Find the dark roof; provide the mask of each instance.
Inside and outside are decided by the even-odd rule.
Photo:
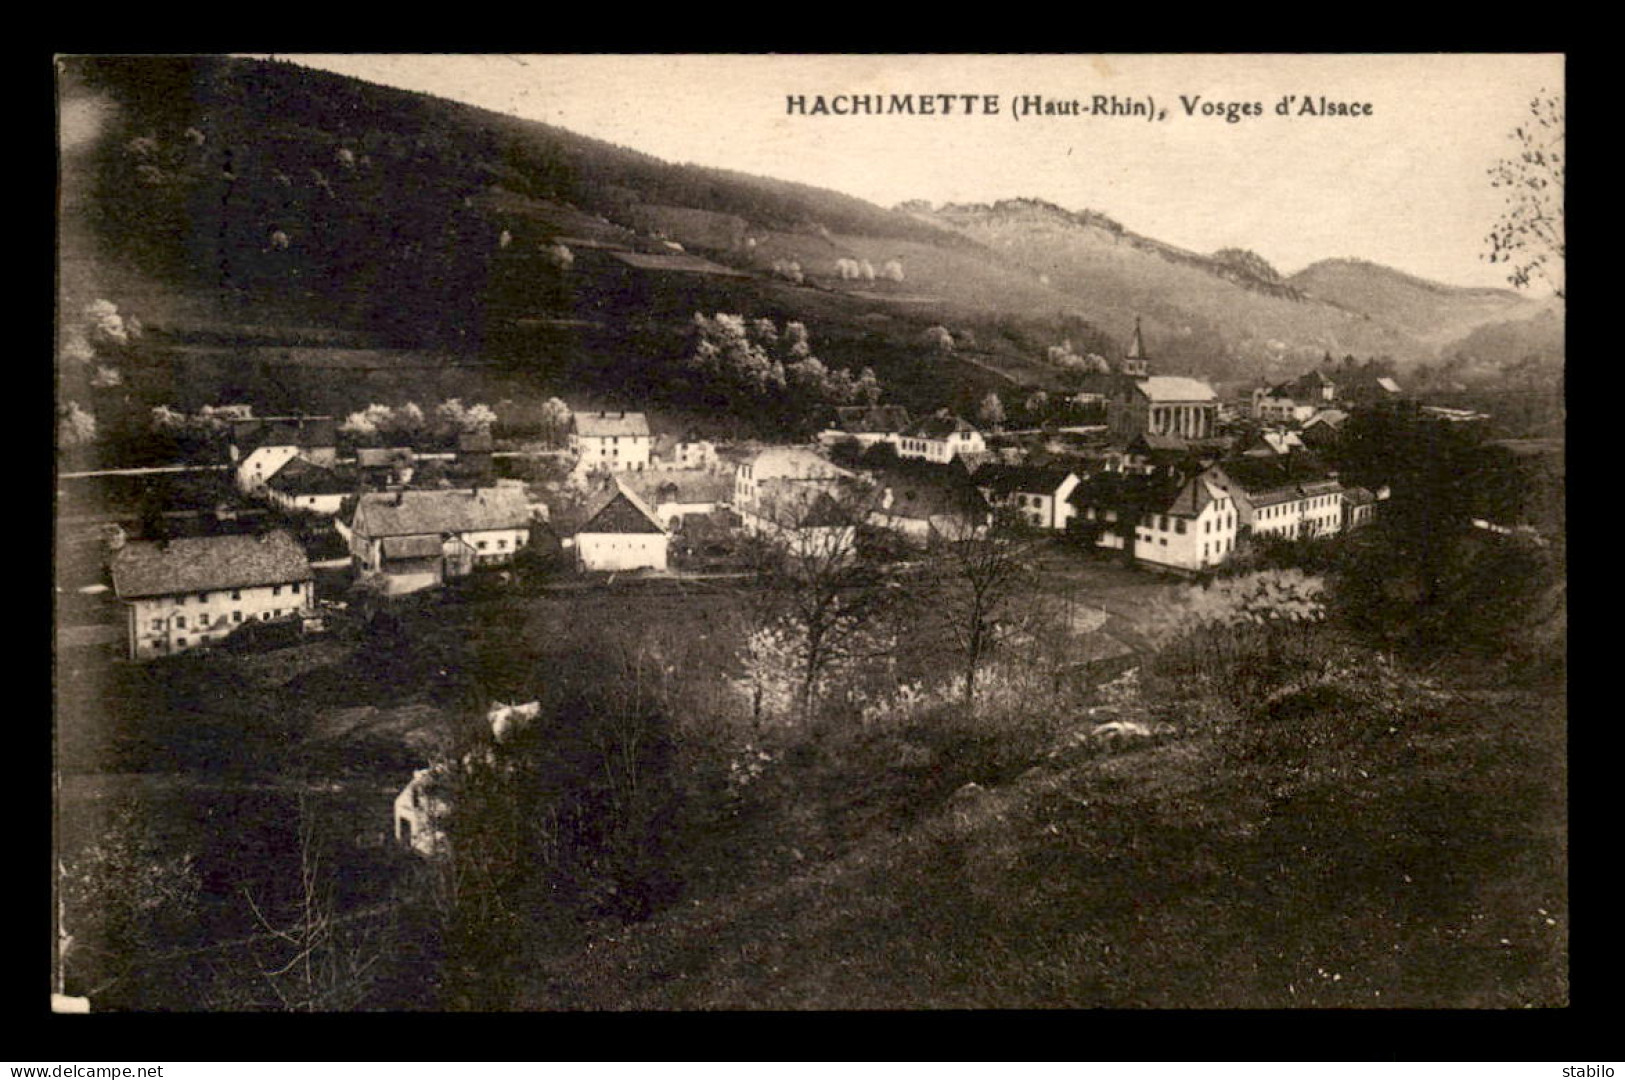
[[[628,474],[620,479],[625,487],[652,506],[662,502],[689,503],[713,503],[726,501],[731,497],[734,487],[734,478],[731,473],[702,470],[649,470]]]
[[[1173,435],[1150,433],[1141,433],[1128,445],[1130,451],[1142,446],[1146,452],[1155,454],[1186,453],[1191,449],[1190,443],[1183,438]]]
[[[297,457],[284,464],[267,482],[267,486],[286,494],[295,496],[314,495],[348,494],[356,490],[357,482],[355,477],[345,472],[313,463],[301,457]]]
[[[119,598],[161,596],[307,581],[313,576],[304,551],[287,531],[278,530],[260,535],[232,535],[179,538],[164,544],[148,541],[128,542],[112,559],[113,584]]]
[[[649,437],[650,430],[645,413],[640,412],[608,411],[578,412],[572,415],[577,436],[593,438],[616,437]]]
[[[1226,497],[1226,493],[1201,476],[1196,476],[1187,481],[1169,503],[1165,512],[1174,516],[1197,517],[1205,507],[1220,498]]]
[[[494,448],[493,438],[489,430],[480,430],[469,432],[461,432],[458,437],[458,451],[464,453],[491,453]]]
[[[1344,489],[1343,493],[1345,502],[1356,506],[1370,504],[1376,502],[1376,496],[1368,488],[1357,486]]]
[[[990,488],[997,493],[1004,494],[1015,492],[1052,494],[1064,483],[1068,476],[1075,475],[1070,469],[1058,466],[983,464],[971,478],[978,488]]]
[[[612,478],[606,488],[590,500],[582,516],[584,523],[577,531],[581,533],[666,533],[657,516],[639,497],[620,482],[619,478]]]
[[[470,490],[426,490],[363,494],[359,500],[352,527],[363,536],[372,537],[436,534],[523,527],[529,524],[531,512],[523,491],[517,488],[495,487]]]
[[[987,505],[979,489],[960,466],[903,460],[894,465],[871,470],[877,485],[892,492],[892,503],[884,513],[897,517],[916,519],[967,514],[975,516],[987,513]]]
[[[1307,451],[1292,454],[1267,457],[1232,457],[1218,463],[1217,467],[1256,504],[1261,499],[1276,501],[1308,494],[1330,493],[1340,486],[1321,462]]]
[[[929,438],[942,439],[959,432],[977,432],[976,428],[961,418],[951,415],[935,415],[920,419],[907,428],[906,434]]]
[[[376,468],[389,467],[398,461],[402,463],[412,463],[415,459],[415,453],[411,447],[398,447],[370,448],[357,448],[357,464],[363,468]]]
[[[1091,506],[1107,507],[1135,514],[1155,511],[1166,506],[1176,495],[1181,485],[1169,477],[1108,472],[1098,474],[1079,483],[1069,498],[1069,503],[1081,509]]]
[[[907,409],[901,406],[890,405],[886,406],[858,406],[836,407],[833,427],[850,434],[865,433],[895,433],[904,431],[911,422]]]
[[[336,446],[337,425],[332,417],[287,417],[283,418],[259,418],[234,421],[231,429],[232,445],[245,453],[264,446],[297,446],[305,448],[324,448]]]

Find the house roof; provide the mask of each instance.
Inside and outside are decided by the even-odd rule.
[[[578,412],[574,414],[575,429],[579,436],[596,438],[609,437],[647,437],[651,434],[646,416],[643,412],[619,412],[600,411],[596,412]]]
[[[279,418],[254,418],[233,421],[231,427],[232,444],[243,454],[264,446],[296,446],[304,448],[324,448],[336,446],[337,425],[332,417],[283,417]]]
[[[267,486],[290,496],[346,494],[356,491],[357,479],[347,472],[319,465],[301,457],[295,457],[278,469],[267,482]]]
[[[746,463],[750,465],[752,478],[763,481],[778,478],[798,479],[848,477],[853,475],[849,470],[843,469],[809,448],[801,446],[769,446],[748,458]]]
[[[1018,493],[1032,493],[1053,494],[1069,477],[1075,475],[1070,469],[1060,466],[986,464],[978,468],[972,479],[978,488],[990,488],[998,494]]]
[[[421,490],[362,494],[352,521],[355,531],[367,537],[422,535],[525,527],[531,519],[531,511],[523,491],[517,488],[498,487],[469,490]]]
[[[1326,425],[1335,430],[1341,426],[1347,419],[1349,414],[1343,410],[1330,408],[1319,410],[1303,423],[1305,430],[1312,426]]]
[[[901,406],[889,405],[885,406],[845,406],[836,408],[832,428],[851,434],[868,433],[898,433],[904,431],[911,422],[907,409]]]
[[[1226,493],[1204,477],[1199,476],[1192,478],[1183,485],[1168,506],[1166,512],[1172,516],[1196,517],[1211,503],[1227,497]]]
[[[578,529],[578,533],[654,533],[665,534],[666,530],[653,510],[617,477],[612,477],[603,489],[590,499],[582,514],[583,525]]]
[[[672,502],[679,503],[714,503],[727,500],[732,494],[734,482],[731,474],[706,470],[637,471],[620,478],[624,486],[650,505]]]
[[[489,429],[475,431],[467,431],[459,433],[457,443],[458,451],[462,453],[491,453],[494,447],[493,438]]]
[[[1134,450],[1138,447],[1143,447],[1145,451],[1152,453],[1184,453],[1190,450],[1190,443],[1185,439],[1174,435],[1150,433],[1138,434],[1127,449]]]
[[[1251,504],[1262,505],[1291,500],[1309,495],[1328,494],[1340,489],[1341,485],[1329,475],[1325,466],[1308,451],[1298,453],[1266,457],[1237,457],[1227,459],[1215,466],[1234,484],[1241,489]]]
[[[1216,392],[1206,382],[1192,378],[1177,376],[1151,376],[1137,382],[1138,390],[1153,402],[1208,402],[1217,400]]]
[[[976,428],[958,416],[949,414],[926,417],[915,422],[906,429],[907,435],[941,439],[957,433],[977,433]]]
[[[895,465],[872,470],[871,474],[879,486],[891,492],[891,504],[883,513],[894,517],[921,519],[968,514],[974,516],[985,514],[988,508],[980,491],[961,467],[904,460]]]
[[[170,595],[306,581],[313,577],[308,560],[301,546],[283,529],[259,535],[230,535],[177,538],[166,543],[142,541],[128,543],[115,554],[111,567],[115,591],[121,599]]]
[[[1366,487],[1357,486],[1343,489],[1344,501],[1349,504],[1358,506],[1371,504],[1377,501],[1374,493]]]

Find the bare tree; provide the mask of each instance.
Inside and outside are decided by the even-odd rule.
[[[1019,541],[1008,517],[999,517],[990,525],[965,515],[947,530],[934,532],[930,546],[937,610],[963,655],[964,699],[967,708],[973,707],[977,674],[996,649],[1024,625],[1025,601],[1033,589],[1033,578],[1027,566],[1032,543]]]
[[[878,493],[856,481],[810,482],[804,492],[764,502],[758,515],[752,553],[763,588],[757,621],[762,644],[746,660],[785,669],[756,673],[758,720],[763,704],[762,679],[770,678],[794,684],[794,708],[804,722],[814,717],[823,687],[834,674],[887,651],[874,632],[878,620],[897,598],[898,586],[885,569],[859,556],[857,530],[879,506]]]
[[[1530,101],[1530,117],[1511,134],[1518,151],[1490,168],[1491,186],[1504,191],[1506,202],[1500,219],[1487,239],[1491,249],[1484,257],[1491,263],[1505,263],[1508,268],[1508,281],[1518,288],[1526,288],[1537,279],[1549,284],[1557,298],[1566,295],[1564,205],[1566,146],[1564,96],[1542,91]]]

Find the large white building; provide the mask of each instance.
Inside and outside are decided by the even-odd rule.
[[[1202,475],[1229,493],[1235,499],[1243,535],[1296,539],[1329,536],[1343,531],[1344,501],[1342,484],[1305,451],[1271,458],[1257,457],[1232,458],[1214,465]]]
[[[1079,483],[1079,476],[1063,466],[1049,466],[986,464],[977,469],[972,479],[990,505],[1012,511],[1030,528],[1061,531],[1066,530],[1077,509],[1069,499]]]
[[[1157,513],[1143,515],[1135,528],[1134,556],[1137,560],[1151,565],[1189,572],[1199,572],[1221,564],[1234,550],[1239,524],[1235,503],[1228,492],[1203,475],[1187,480],[1169,504]]]
[[[574,412],[569,447],[577,456],[577,467],[581,472],[602,471],[636,471],[646,469],[650,466],[652,438],[646,416],[640,412]]]
[[[128,656],[132,659],[146,659],[184,652],[197,647],[217,644],[235,629],[250,622],[300,618],[312,613],[315,604],[313,575],[304,551],[289,533],[279,530],[258,536],[244,535],[212,536],[127,543],[115,553],[111,565],[115,594],[125,603]]]

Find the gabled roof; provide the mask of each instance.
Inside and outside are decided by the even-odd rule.
[[[962,515],[980,516],[987,512],[988,507],[980,491],[962,467],[904,460],[896,464],[870,471],[878,486],[891,492],[891,505],[881,513],[895,517],[914,519]]]
[[[602,491],[590,499],[582,515],[583,523],[577,533],[612,533],[617,534],[640,533],[666,533],[656,514],[648,505],[617,478],[613,476]]]
[[[361,494],[351,527],[358,533],[368,537],[423,535],[526,527],[530,522],[531,512],[523,491],[517,488],[498,487],[469,490],[426,490]]]
[[[1313,426],[1325,425],[1336,431],[1347,419],[1349,414],[1343,410],[1332,408],[1318,410],[1302,425],[1306,430]]]
[[[1366,487],[1357,486],[1343,489],[1344,501],[1348,504],[1358,506],[1371,504],[1377,501],[1374,493]]]
[[[810,448],[799,446],[768,446],[748,458],[745,463],[750,466],[752,478],[758,480],[781,478],[797,479],[851,477],[852,472],[836,465]]]
[[[232,445],[245,455],[255,449],[270,446],[293,446],[303,448],[327,448],[336,446],[337,425],[332,417],[284,417],[280,418],[253,418],[233,421],[231,427]]]
[[[437,536],[426,535],[385,537],[381,543],[383,558],[390,560],[436,558],[443,554],[443,541]]]
[[[1211,503],[1228,497],[1226,493],[1204,477],[1199,476],[1192,478],[1183,485],[1170,504],[1165,512],[1173,516],[1196,517]]]
[[[1176,376],[1151,376],[1137,382],[1137,389],[1152,402],[1208,402],[1217,400],[1217,395],[1210,385],[1198,379]]]
[[[926,438],[941,439],[957,433],[974,433],[978,430],[960,417],[951,415],[936,415],[918,420],[906,429],[905,434]]]
[[[987,464],[979,467],[971,479],[978,488],[992,489],[996,494],[1023,493],[1054,494],[1070,476],[1076,475],[1070,470],[1062,466]]]
[[[732,475],[724,472],[692,470],[634,472],[619,478],[624,486],[652,506],[667,502],[682,503],[715,503],[730,499],[734,484]]]
[[[166,543],[140,541],[128,543],[115,554],[111,567],[115,591],[121,599],[171,595],[307,581],[313,576],[304,551],[287,531],[277,530],[261,535],[232,535],[177,538]]]
[[[1310,453],[1306,452],[1267,457],[1237,457],[1225,459],[1215,467],[1245,494],[1249,502],[1258,505],[1291,500],[1309,495],[1328,494],[1340,489],[1340,482],[1329,476],[1326,467]]]
[[[295,457],[278,469],[266,483],[269,487],[291,496],[347,494],[357,490],[357,482],[354,477],[337,469],[318,465],[302,457]]]
[[[578,412],[573,414],[575,429],[578,436],[595,438],[610,437],[649,437],[650,431],[646,416],[643,412],[618,412],[601,411],[597,412]]]
[[[358,466],[364,468],[377,468],[390,467],[397,463],[407,464],[415,461],[415,451],[410,447],[385,447],[379,448],[361,447],[356,450]]]
[[[850,434],[899,433],[906,429],[911,422],[907,408],[895,405],[882,406],[845,406],[836,408],[833,428]]]

